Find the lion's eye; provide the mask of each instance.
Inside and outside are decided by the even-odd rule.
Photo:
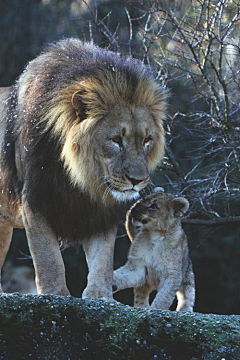
[[[111,139],[111,140],[113,143],[118,145],[121,150],[123,148],[123,144],[122,140],[120,136],[116,136]]]
[[[144,146],[150,145],[149,144],[153,139],[151,135],[149,135],[145,137],[144,142]]]
[[[152,204],[148,207],[150,210],[157,210],[158,208],[157,204],[156,203],[154,203]]]

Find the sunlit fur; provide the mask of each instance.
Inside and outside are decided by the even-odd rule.
[[[43,98],[42,108],[38,108],[38,122],[42,123],[42,131],[46,132],[50,129],[52,137],[61,142],[61,157],[74,185],[79,185],[81,189],[91,193],[93,197],[98,193],[102,197],[104,189],[97,180],[103,175],[93,153],[92,138],[92,130],[102,118],[117,104],[123,107],[133,108],[138,105],[148,108],[159,131],[159,138],[149,158],[149,170],[152,171],[163,156],[164,146],[164,133],[161,121],[165,118],[167,92],[162,87],[160,83],[156,81],[145,66],[130,58],[123,59],[112,53],[91,45],[81,43],[78,39],[62,40],[51,47],[49,51],[45,52],[32,62],[30,62],[26,70],[19,80],[19,103],[26,117],[39,102],[39,97]],[[98,57],[101,53],[101,60],[106,54],[106,64],[100,62],[98,68],[92,70],[90,63],[91,74],[87,73],[73,78],[70,74],[64,73],[64,83],[57,83],[55,79],[56,75],[52,69],[54,64],[54,69],[61,68],[63,63],[72,62],[71,66],[79,66],[70,59],[70,52],[90,52],[92,57]],[[79,91],[79,99],[86,107],[86,121],[79,121],[76,117],[76,113],[71,103],[71,96]],[[54,86],[47,93],[43,87],[48,77],[53,79]],[[131,75],[134,81],[134,86],[128,86],[131,82]],[[44,105],[44,98],[47,98],[47,109]],[[121,192],[117,197],[121,199]],[[81,156],[78,150],[81,149]],[[127,196],[123,194],[123,199]]]
[[[17,82],[6,94],[2,112],[2,153],[1,172],[3,187],[10,197],[10,204],[21,204],[23,194],[31,210],[45,218],[50,226],[59,238],[77,241],[108,231],[109,227],[116,226],[126,206],[126,200],[136,199],[140,190],[148,184],[149,174],[163,157],[164,149],[164,132],[162,123],[166,116],[167,92],[155,78],[149,69],[140,62],[131,58],[120,57],[110,51],[102,49],[90,43],[84,43],[76,39],[66,39],[50,45],[37,57],[29,63]],[[142,157],[148,168],[140,183],[134,186],[124,174],[125,168],[115,155],[98,157],[99,152],[104,146],[98,144],[103,135],[107,138],[107,132],[119,127],[126,118],[126,114],[136,122],[140,131],[144,128],[145,114],[148,119],[148,125],[155,138],[146,154],[141,142]],[[129,156],[125,156],[129,172],[141,173],[141,160],[135,161],[139,150],[134,142],[127,148]],[[110,171],[108,160],[117,159]],[[121,116],[108,115],[116,109]],[[108,131],[104,126],[108,117]],[[130,136],[134,137],[135,127]],[[100,133],[93,135],[102,127]],[[140,123],[139,114],[143,117]]]

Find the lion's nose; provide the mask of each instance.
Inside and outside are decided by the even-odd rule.
[[[131,177],[127,175],[126,176],[128,179],[133,185],[134,186],[135,186],[142,182],[143,181],[147,180],[145,179],[138,179]]]

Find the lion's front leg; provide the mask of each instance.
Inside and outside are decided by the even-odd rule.
[[[66,286],[65,269],[60,250],[58,239],[52,230],[44,220],[43,218],[36,214],[32,213],[27,204],[23,202],[23,220],[28,240],[29,247],[33,260],[35,271],[37,289],[39,294],[45,294],[68,295],[70,294]]]
[[[93,237],[83,242],[83,247],[85,252],[89,270],[87,286],[84,291],[82,297],[85,298],[104,298],[107,300],[113,299],[112,294],[112,287],[113,265],[113,257],[115,241],[116,236],[117,228],[114,229],[104,234]]]

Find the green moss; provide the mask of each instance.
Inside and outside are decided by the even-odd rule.
[[[114,302],[108,302],[101,300],[86,300],[48,295],[44,296],[26,296],[14,294],[16,295],[1,295],[0,300],[0,353],[7,359],[33,357],[59,360],[68,358],[75,359],[131,359],[135,358],[156,359],[222,359],[240,359],[240,316],[224,316],[183,313],[167,311],[147,310],[133,308]]]

